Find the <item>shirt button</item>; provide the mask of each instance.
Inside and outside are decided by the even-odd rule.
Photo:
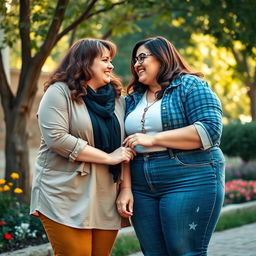
[[[162,107],[163,110],[167,109],[165,108],[167,107]]]
[[[164,127],[167,127],[167,124],[164,124]]]

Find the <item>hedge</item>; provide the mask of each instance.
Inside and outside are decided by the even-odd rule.
[[[221,144],[220,146],[224,154],[228,156],[236,156],[241,157],[243,161],[247,161],[246,162],[251,160],[256,159],[256,122],[250,122],[252,123],[247,123],[243,124],[239,123],[231,123],[224,126],[221,140]]]

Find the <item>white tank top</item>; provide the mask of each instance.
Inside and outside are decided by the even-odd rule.
[[[148,107],[148,109],[145,115],[144,120],[145,118],[144,129],[146,130],[145,134],[152,134],[163,131],[162,125],[161,114],[161,101],[163,100],[159,100],[153,103],[147,103],[146,97],[146,93],[144,93],[143,97],[137,105],[135,109],[128,115],[125,121],[125,129],[126,133],[128,136],[135,133],[141,133],[142,131],[142,126],[141,122],[145,108]],[[139,145],[135,146],[135,151],[139,153],[147,152],[151,152],[167,150],[167,148],[159,146],[147,147],[146,147]]]

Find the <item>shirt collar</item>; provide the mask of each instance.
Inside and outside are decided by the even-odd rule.
[[[182,83],[181,76],[176,77],[173,81],[172,81],[168,87],[168,88],[171,87],[177,87],[178,86]]]
[[[165,90],[165,92],[167,92],[171,89],[175,87],[177,87],[181,84],[182,84],[181,76],[180,76],[176,78],[175,78]]]

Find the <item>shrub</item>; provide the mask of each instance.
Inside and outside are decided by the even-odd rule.
[[[227,164],[226,165],[226,181],[234,180],[235,179],[252,180],[256,180],[256,161],[252,161],[250,162],[243,162],[237,165]]]
[[[19,196],[22,192],[21,188],[15,186],[16,181],[20,178],[18,173],[12,173],[11,176],[12,182],[7,183],[4,179],[0,179],[0,252],[10,251],[18,249],[25,247],[29,245],[38,244],[42,243],[47,242],[47,238],[45,234],[44,230],[39,220],[29,215],[29,209],[28,205],[20,203]]]
[[[222,137],[220,146],[225,155],[232,156],[238,156],[242,158],[246,162],[253,159],[256,159],[256,146],[255,148],[256,142],[256,122],[253,122],[244,124],[238,123],[232,123],[224,126],[223,129]]]
[[[256,181],[247,181],[240,179],[236,179],[238,180],[231,180],[233,181],[226,182],[225,189],[225,204],[241,203],[249,201],[256,200]]]

